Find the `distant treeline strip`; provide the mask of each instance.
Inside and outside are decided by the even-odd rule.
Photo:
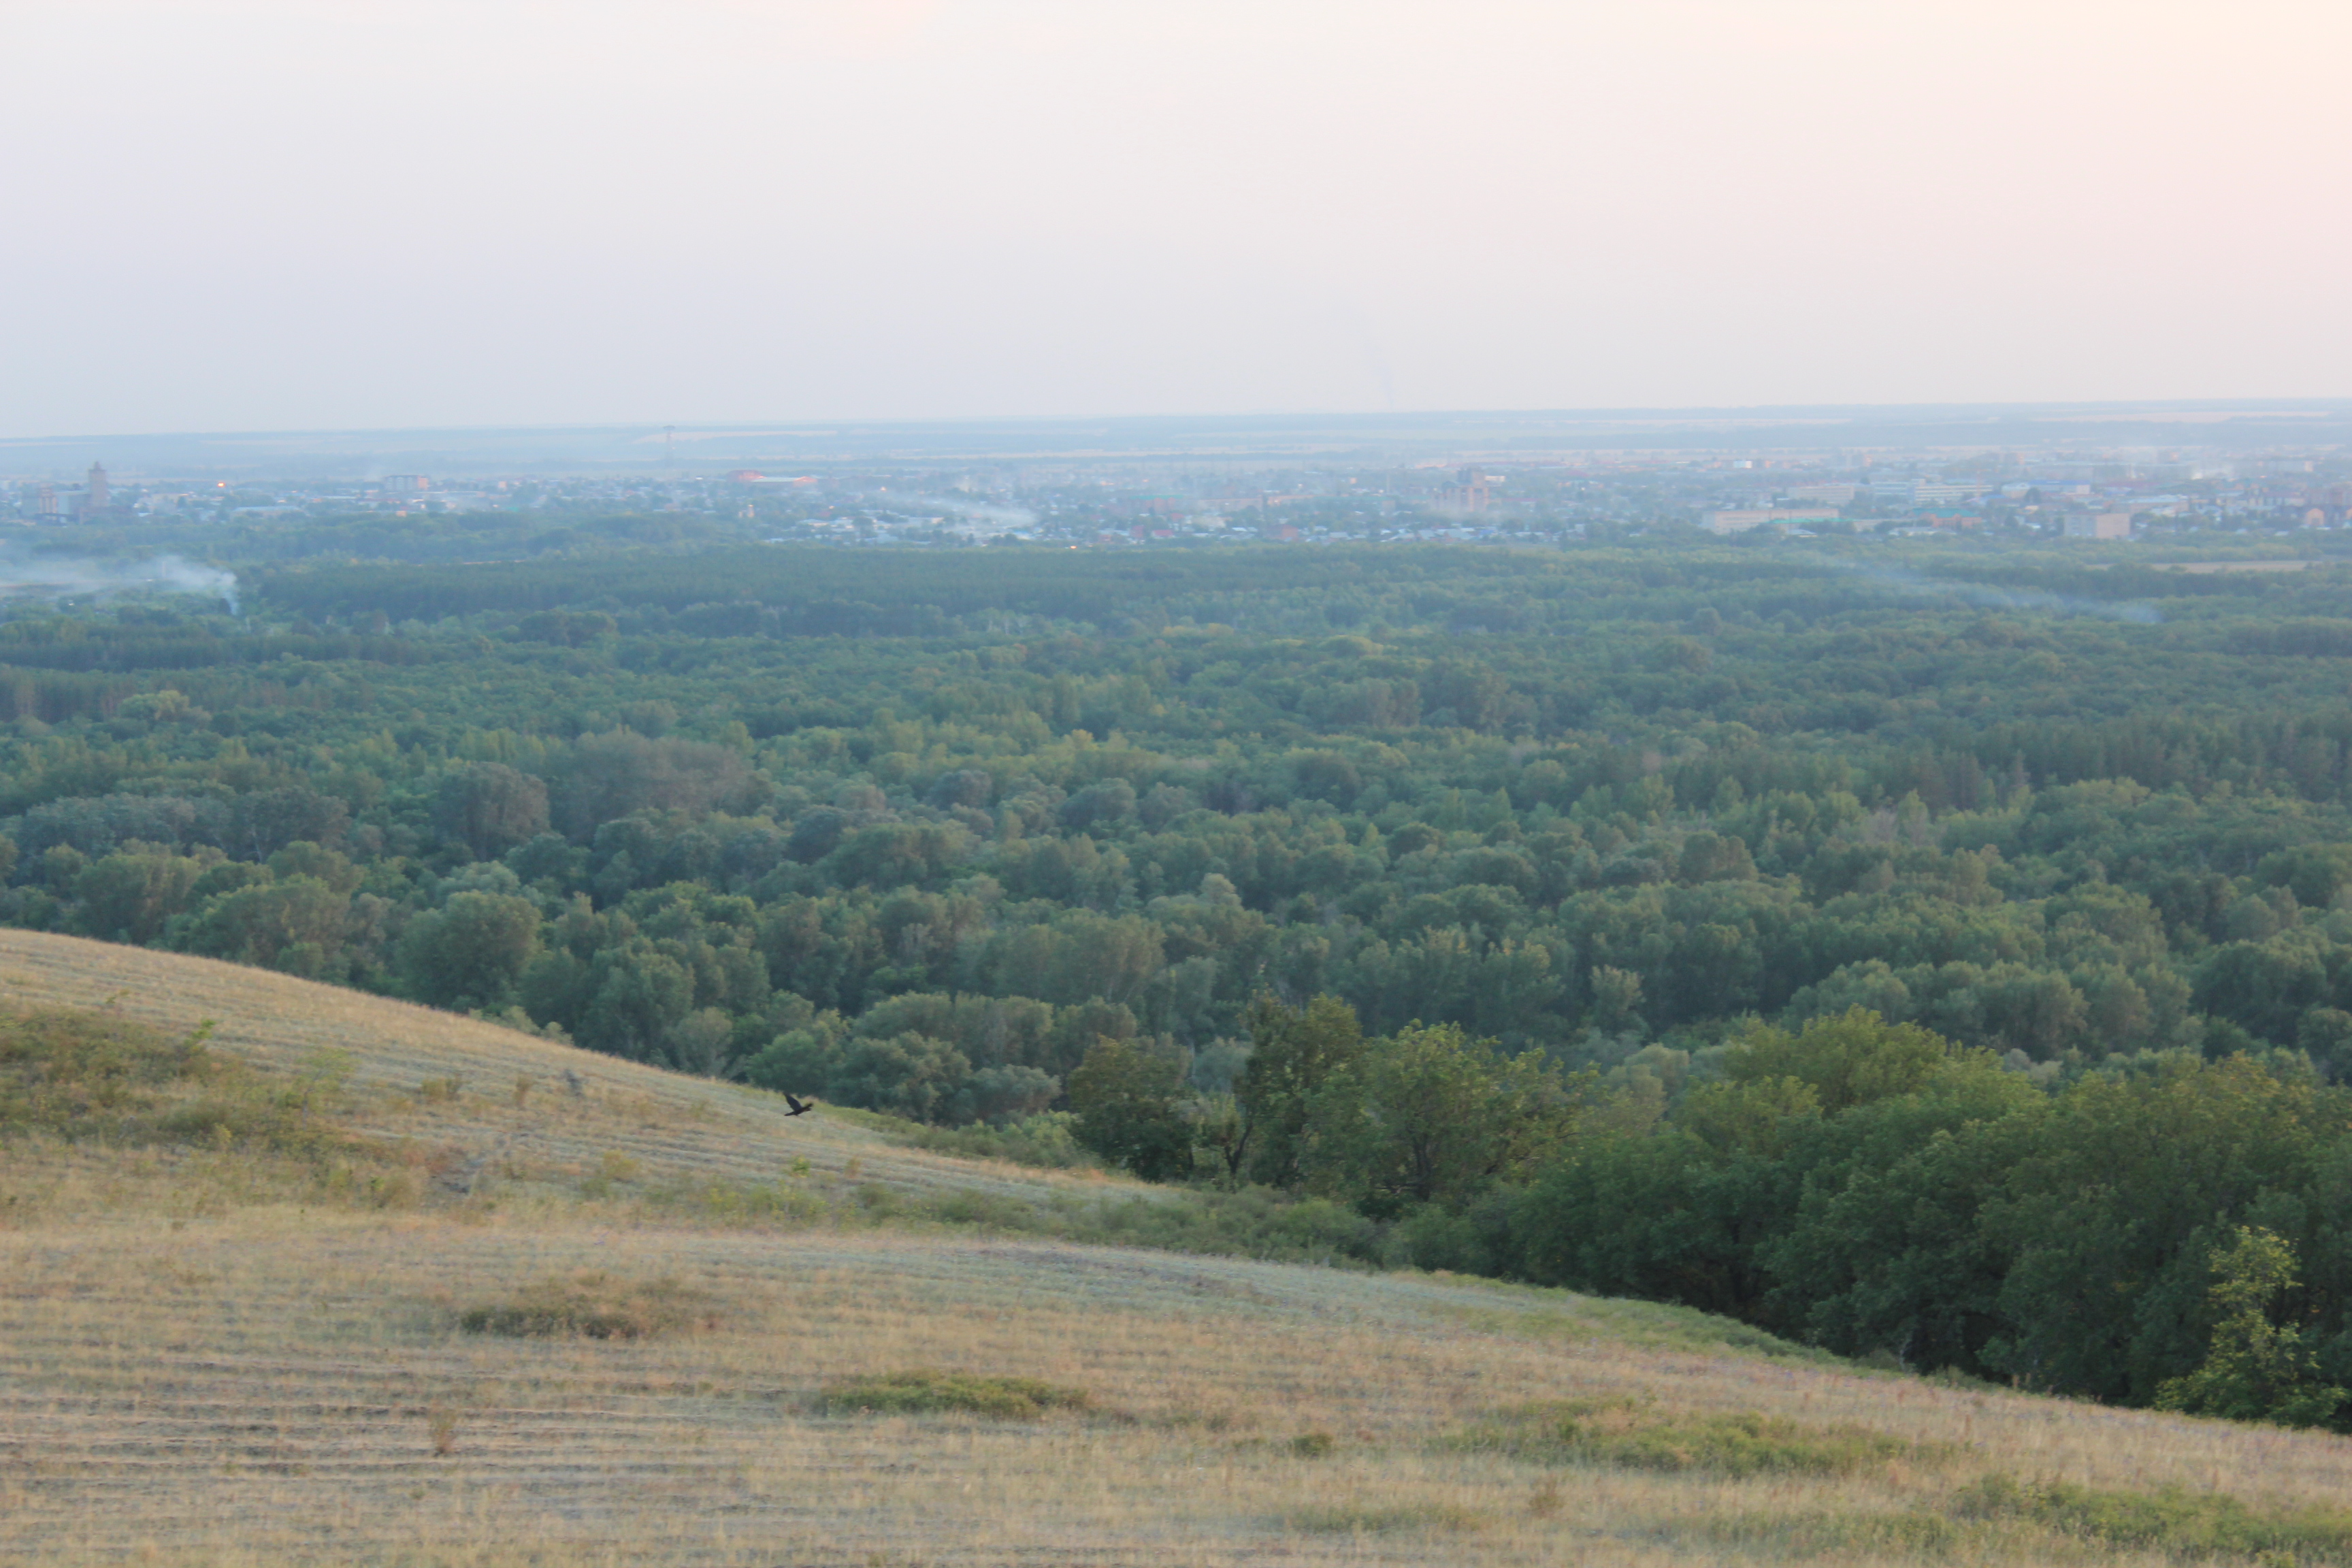
[[[278,607],[317,617],[383,613],[395,619],[581,607],[664,607],[674,611],[731,601],[794,607],[812,630],[916,636],[945,618],[993,611],[1082,621],[1181,595],[1377,588],[1388,593],[1418,581],[1507,580],[1525,576],[1539,559],[1523,552],[1409,548],[1336,552],[1226,548],[1106,561],[1099,553],[1018,546],[906,552],[883,563],[869,552],[785,547],[673,557],[520,563],[455,566],[300,568],[264,573],[257,590]],[[1794,583],[1820,574],[1753,562],[1660,563],[1658,585],[1743,583],[1785,574]],[[1557,577],[1567,570],[1557,559],[1546,570]]]
[[[349,661],[387,665],[418,665],[457,657],[464,651],[386,635],[272,633],[268,635],[221,636],[201,624],[163,628],[112,626],[92,622],[28,621],[0,626],[0,661],[16,668],[68,671],[178,670],[273,663],[289,658],[317,662]]]
[[[1988,562],[1980,559],[1925,563],[1923,574],[1950,581],[1971,581],[2076,598],[2118,601],[2189,598],[2258,598],[2281,591],[2279,574],[2250,571],[2193,572],[2180,566],[2154,563],[2113,564],[2058,563],[2045,558],[2031,562]],[[2344,578],[2323,563],[2317,563],[2311,569],[2323,574],[2303,579],[2297,586],[2308,589],[2324,585],[2340,589]]]

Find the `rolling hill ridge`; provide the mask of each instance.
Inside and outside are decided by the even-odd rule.
[[[1479,1281],[1068,1242],[1108,1207],[1183,1210],[1201,1195],[1092,1173],[1036,1171],[916,1149],[882,1123],[832,1111],[789,1119],[775,1097],[602,1057],[508,1029],[255,970],[69,938],[0,931],[0,994],[16,1010],[64,1009],[167,1043],[214,1021],[205,1047],[252,1096],[320,1131],[264,1148],[227,1121],[143,1143],[16,1129],[1,1141],[0,1288],[0,1560],[66,1563],[2326,1563],[2352,1561],[2352,1440],[2088,1405],[1858,1368],[1693,1311]],[[341,1171],[403,1177],[373,1191]]]

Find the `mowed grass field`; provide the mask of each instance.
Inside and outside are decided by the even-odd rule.
[[[32,1138],[0,1144],[0,1563],[526,1564],[2144,1563],[2352,1561],[2352,1441],[2082,1405],[1856,1370],[1684,1311],[1474,1281],[1071,1245],[942,1222],[864,1194],[982,1192],[1041,1209],[1120,1184],[921,1154],[835,1115],[785,1120],[767,1097],[607,1060],[501,1029],[203,961],[11,931],[0,934],[0,984],[16,1005],[109,1007],[177,1031],[218,1019],[213,1049],[290,1084],[333,1078],[333,1118],[372,1141],[361,1168],[410,1179],[373,1192],[228,1145],[119,1150]],[[877,1408],[845,1385],[916,1371],[1048,1384],[1071,1404],[1026,1416]],[[614,1337],[529,1331],[530,1308],[570,1296],[646,1307]]]
[[[362,1099],[364,1126],[427,1152],[431,1174],[445,1187],[604,1177],[625,1192],[711,1182],[760,1184],[807,1163],[806,1182],[870,1184],[900,1195],[980,1193],[1008,1201],[1045,1203],[1055,1195],[1098,1197],[1108,1184],[1150,1200],[1160,1190],[1094,1173],[1074,1174],[952,1159],[909,1148],[839,1113],[791,1118],[779,1096],[646,1067],[453,1015],[229,963],[44,933],[0,930],[0,1008],[99,1008],[179,1035],[211,1022],[214,1052],[288,1077],[339,1078]]]

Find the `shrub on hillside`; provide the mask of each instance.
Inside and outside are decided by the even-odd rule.
[[[566,1279],[548,1279],[528,1285],[506,1300],[467,1308],[458,1314],[458,1327],[466,1332],[516,1337],[578,1337],[594,1339],[638,1339],[686,1329],[716,1327],[718,1320],[707,1297],[667,1278],[633,1282],[601,1272],[583,1272]]]
[[[1670,1472],[1694,1471],[1731,1477],[1846,1475],[1892,1463],[1936,1457],[1935,1449],[1852,1425],[1813,1425],[1753,1412],[1706,1414],[1663,1412],[1641,1399],[1601,1399],[1559,1402],[1512,1410],[1456,1440],[1463,1447],[1496,1450],[1536,1462],[1591,1464]]]
[[[970,1414],[994,1419],[1033,1420],[1056,1411],[1082,1411],[1091,1407],[1092,1398],[1087,1391],[1031,1379],[916,1369],[842,1380],[827,1386],[818,1404],[823,1413],[888,1415]]]
[[[111,1014],[68,1009],[47,1009],[0,1016],[0,1137],[30,1132],[127,1146],[192,1144],[257,1147],[278,1152],[315,1154],[349,1142],[319,1114],[341,1079],[341,1064],[323,1059],[309,1073],[290,1082],[274,1082],[236,1063],[217,1058],[205,1048],[209,1025],[179,1038]]]

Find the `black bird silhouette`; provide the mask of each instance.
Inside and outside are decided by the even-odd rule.
[[[812,1100],[803,1102],[786,1091],[784,1096],[790,1108],[787,1113],[788,1117],[795,1117],[805,1113],[814,1108],[815,1102]]]

